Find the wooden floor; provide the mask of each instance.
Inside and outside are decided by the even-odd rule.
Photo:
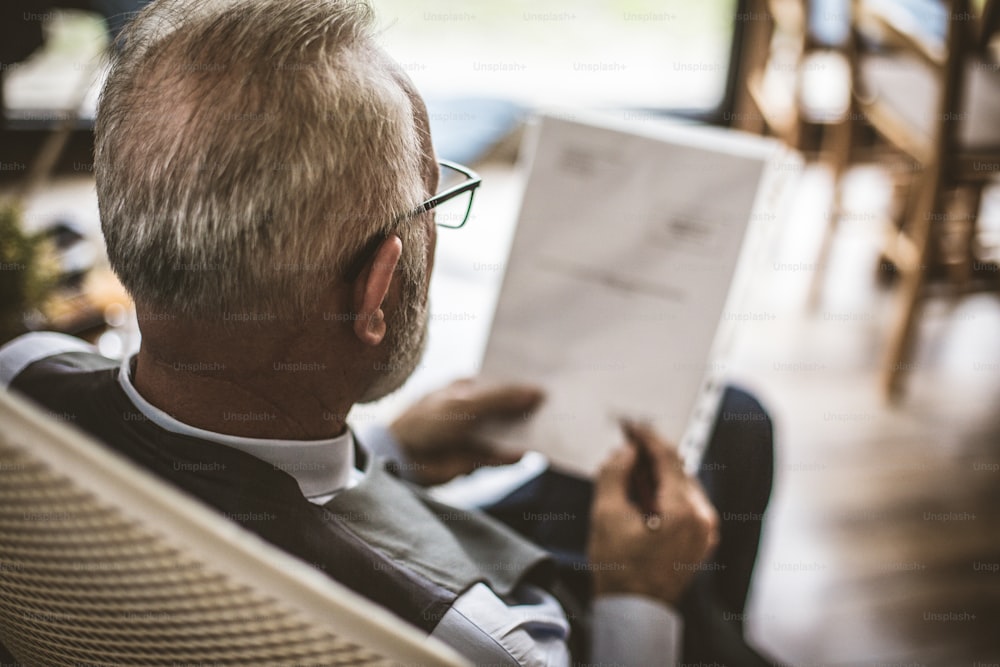
[[[789,222],[774,236],[771,252],[758,273],[751,310],[768,315],[742,325],[731,375],[754,389],[773,412],[778,428],[776,481],[748,615],[750,637],[760,648],[794,665],[899,665],[982,666],[1000,664],[1000,299],[993,296],[931,302],[921,327],[919,348],[905,400],[895,408],[884,404],[875,386],[894,294],[874,287],[873,272],[877,259],[877,238],[865,212],[882,189],[876,172],[855,173],[851,201],[855,208],[838,236],[822,301],[814,311],[804,307],[821,221],[829,202],[829,176],[819,168],[806,173]]]

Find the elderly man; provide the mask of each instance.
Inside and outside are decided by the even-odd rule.
[[[74,422],[120,452],[232,517],[250,517],[241,523],[482,664],[561,665],[581,659],[604,664],[673,664],[680,656],[684,623],[676,608],[718,539],[718,517],[697,481],[683,474],[676,453],[649,430],[634,428],[633,445],[617,451],[581,497],[592,498],[583,582],[560,574],[547,553],[495,519],[443,506],[387,471],[385,461],[357,442],[344,419],[354,404],[382,397],[403,384],[419,360],[426,332],[428,281],[433,262],[439,173],[423,102],[407,76],[372,41],[370,9],[349,0],[158,0],[125,31],[100,101],[95,170],[102,223],[111,265],[134,298],[143,339],[138,354],[117,365],[81,342],[53,334],[26,335],[0,350],[0,380]],[[542,397],[534,388],[464,381],[426,398],[394,423],[390,440],[417,482],[439,482],[501,457],[469,445],[473,425],[529,411]],[[657,522],[648,521],[630,499],[630,478],[639,447],[650,457],[657,485]],[[745,580],[732,606],[741,615]]]

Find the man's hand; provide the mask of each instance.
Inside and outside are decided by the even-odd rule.
[[[718,517],[697,480],[687,476],[677,452],[648,428],[634,427],[633,436],[643,442],[616,451],[604,464],[597,478],[591,516],[591,530],[588,549],[589,560],[594,569],[595,594],[629,593],[650,596],[672,605],[678,602],[687,584],[718,541]],[[629,500],[630,477],[637,460],[636,446],[644,446],[651,458],[657,485],[655,496],[657,512],[652,521],[648,521],[642,510]]]
[[[440,484],[483,465],[499,465],[513,463],[520,459],[520,453],[502,453],[477,437],[478,430],[485,424],[523,419],[539,405],[544,395],[539,388],[525,385],[493,385],[474,379],[462,379],[426,396],[408,409],[390,425],[390,430],[401,445],[405,454],[414,465],[415,478],[423,484]]]

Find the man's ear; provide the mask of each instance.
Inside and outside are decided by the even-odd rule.
[[[382,306],[384,300],[388,292],[402,253],[402,242],[398,236],[391,235],[379,245],[373,257],[355,281],[353,296],[353,310],[357,317],[353,325],[356,336],[366,345],[378,346],[384,338],[387,327]]]

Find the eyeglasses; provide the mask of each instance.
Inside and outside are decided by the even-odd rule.
[[[380,244],[387,238],[403,223],[431,210],[435,210],[435,223],[439,226],[452,229],[463,228],[469,217],[475,191],[481,185],[482,179],[477,173],[469,168],[448,160],[438,160],[440,171],[439,192],[410,211],[400,216],[383,232],[374,236],[362,249],[355,260],[349,264],[344,276],[349,281],[355,281]]]
[[[460,228],[467,222],[471,208],[475,191],[481,185],[482,179],[476,172],[457,163],[446,160],[438,160],[440,171],[439,192],[394,223],[393,228],[401,222],[436,208],[435,223],[439,226],[455,229]]]

